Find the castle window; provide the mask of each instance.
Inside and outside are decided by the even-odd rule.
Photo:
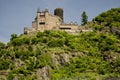
[[[45,17],[45,15],[40,15],[40,17]]]
[[[45,25],[45,22],[40,22],[39,24],[41,25]]]
[[[42,11],[42,13],[40,13],[40,17],[45,17],[45,15]]]
[[[65,27],[59,29],[64,30],[70,30],[72,28],[65,28],[67,27],[63,28]]]
[[[44,15],[44,12],[41,12],[40,15]]]

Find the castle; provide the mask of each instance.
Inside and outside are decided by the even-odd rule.
[[[29,33],[38,31],[43,32],[46,30],[62,30],[66,31],[70,33],[76,33],[80,32],[80,30],[78,24],[74,23],[64,23],[63,13],[63,9],[61,8],[56,8],[54,11],[54,15],[50,14],[48,10],[48,9],[43,10],[45,11],[40,11],[40,9],[37,10],[37,15],[35,19],[32,23],[32,27],[30,28],[25,27],[24,30],[24,34],[28,34]]]

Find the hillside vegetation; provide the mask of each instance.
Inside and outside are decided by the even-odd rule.
[[[92,27],[94,31],[92,32],[84,32],[77,34],[79,35],[68,34],[67,32],[63,31],[49,31],[47,30],[43,32],[37,32],[26,35],[17,36],[16,34],[12,34],[11,36],[11,40],[7,45],[1,42],[0,43],[0,79],[3,80],[56,80],[103,80],[114,79],[118,80],[120,76],[120,35],[119,31],[120,27],[120,8],[114,8],[97,16],[97,17],[93,19],[93,21],[87,24],[87,26]]]
[[[120,8],[111,8],[113,9],[106,11],[108,12],[104,12],[99,15],[95,18],[93,20],[93,24],[95,25],[91,26],[97,31],[99,31],[111,33],[117,35],[120,39]]]

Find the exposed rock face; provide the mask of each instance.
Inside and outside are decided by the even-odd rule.
[[[120,80],[120,77],[112,76],[108,76],[110,77],[105,78],[105,80]]]
[[[65,53],[61,54],[60,54],[59,58],[60,56],[60,60],[59,63],[64,64],[68,62],[69,62],[70,58],[70,56],[68,54]]]
[[[53,63],[57,65],[60,63],[58,61],[59,57],[59,56],[54,54],[51,54],[51,63]]]
[[[116,27],[111,27],[111,29],[110,29],[112,33],[118,34],[119,36],[120,32],[120,29]]]
[[[69,54],[63,53],[61,54],[51,54],[51,60],[52,64],[58,65],[61,64],[61,65],[66,63],[69,62],[70,58]]]
[[[49,72],[50,68],[47,66],[46,66],[42,68],[37,70],[37,72],[36,72],[38,80],[50,80],[50,70]]]
[[[51,63],[55,65],[63,65],[68,62],[69,62],[70,58],[69,54],[65,53],[61,53],[63,54],[50,54],[51,56]],[[42,68],[37,70],[36,72],[37,78],[39,80],[50,80],[50,67],[48,66],[46,66]]]

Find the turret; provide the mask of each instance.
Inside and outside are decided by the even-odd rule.
[[[62,19],[62,23],[64,21],[63,14],[63,9],[61,8],[56,8],[54,11],[54,15],[58,16]]]
[[[44,12],[47,17],[49,13],[48,8],[47,10],[46,8]]]
[[[40,8],[38,8],[37,13],[40,13]]]
[[[41,13],[40,8],[38,8],[37,12],[36,21],[39,17],[40,13]]]
[[[45,9],[45,12],[49,12],[48,9]]]

